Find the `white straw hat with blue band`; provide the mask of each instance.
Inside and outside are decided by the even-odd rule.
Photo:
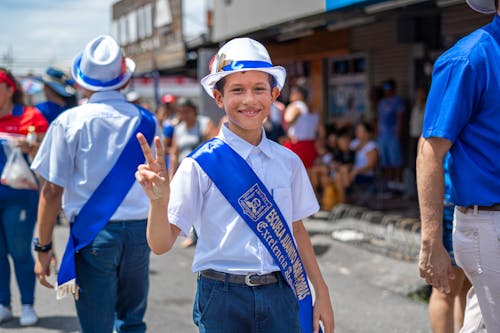
[[[496,12],[495,4],[495,0],[466,0],[466,1],[471,8],[478,12],[485,14],[491,14]]]
[[[206,92],[212,97],[215,86],[218,81],[228,75],[237,72],[242,72],[250,70],[256,70],[268,73],[275,78],[276,85],[280,91],[283,87],[286,76],[286,70],[281,66],[274,66],[266,49],[261,43],[249,38],[236,38],[223,45],[211,61],[210,68],[210,73],[201,80],[201,83]]]
[[[103,35],[96,38],[89,42],[83,51],[74,58],[72,69],[72,74],[76,82],[83,88],[93,91],[106,91],[118,89],[126,84],[132,76],[135,69],[135,64],[132,59],[124,57],[120,47],[116,41],[110,36]]]

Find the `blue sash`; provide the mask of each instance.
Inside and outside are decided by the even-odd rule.
[[[275,262],[280,268],[283,276],[294,292],[298,300],[300,321],[303,333],[311,333],[313,327],[312,296],[305,271],[291,232],[277,205],[268,190],[244,159],[220,139],[214,138],[198,148],[189,155],[199,164],[223,195],[259,238],[272,256]],[[239,175],[234,177],[228,176],[233,174]]]
[[[70,234],[58,275],[57,288],[57,298],[59,299],[71,293],[75,294],[77,290],[77,279],[75,267],[75,253],[89,244],[109,221],[128,193],[135,182],[135,171],[138,165],[144,162],[144,156],[136,136],[139,132],[144,134],[149,144],[153,140],[156,128],[156,122],[152,113],[139,107],[141,117],[140,123],[128,141],[112,169],[99,185],[82,208],[70,226]]]

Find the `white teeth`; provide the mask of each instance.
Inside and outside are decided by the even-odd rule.
[[[256,110],[241,110],[243,111],[239,111],[241,112],[248,115],[253,115],[258,113],[258,111]]]

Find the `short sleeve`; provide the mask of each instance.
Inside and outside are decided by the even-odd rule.
[[[75,140],[70,140],[66,135],[66,131],[57,118],[51,125],[45,136],[33,161],[31,168],[46,180],[60,186],[65,187],[67,179],[71,179],[71,175],[74,165],[73,159],[75,150],[71,147]]]
[[[447,139],[454,142],[463,128],[467,123],[474,109],[478,103],[480,95],[481,78],[477,74],[467,58],[453,58],[442,62],[438,60],[433,75],[433,80],[427,101],[422,134],[424,138],[433,137],[437,137]]]
[[[188,235],[190,228],[196,220],[197,222],[201,215],[203,201],[200,189],[201,185],[201,169],[192,158],[184,158],[172,179],[170,186],[170,198],[168,208],[168,213],[169,223],[176,225],[182,232],[184,236]]]

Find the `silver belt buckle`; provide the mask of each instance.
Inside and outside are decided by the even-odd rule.
[[[245,280],[244,280],[246,285],[250,287],[260,286],[259,285],[261,284],[252,283],[251,281],[251,277],[258,274],[250,273],[249,273],[245,276]]]

